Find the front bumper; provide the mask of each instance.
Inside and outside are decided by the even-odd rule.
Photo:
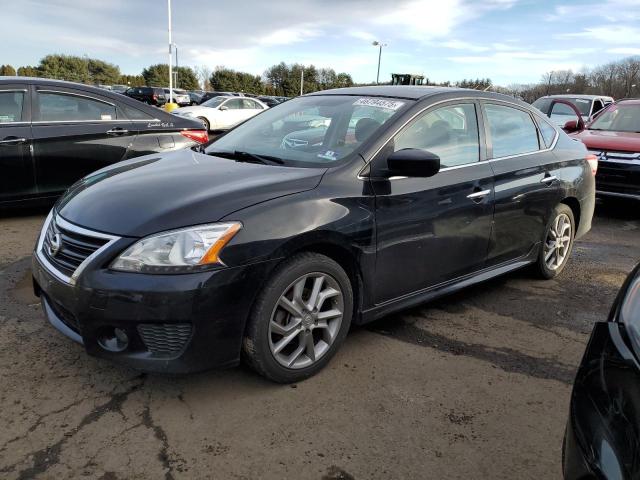
[[[570,404],[570,413],[565,437],[563,457],[563,471],[565,480],[589,478],[614,478],[623,479],[640,477],[640,366],[625,341],[623,327],[615,322],[602,322],[595,324],[588,346],[576,376]]]
[[[254,299],[272,266],[272,261],[240,267],[180,275],[151,275],[117,272],[102,268],[86,269],[75,286],[65,283],[50,273],[34,254],[32,268],[35,293],[41,297],[44,312],[51,324],[68,337],[83,344],[88,354],[112,360],[145,371],[171,373],[184,373],[234,365],[239,362],[243,332]],[[121,351],[105,348],[105,339],[115,328],[125,332],[128,338],[127,348]]]

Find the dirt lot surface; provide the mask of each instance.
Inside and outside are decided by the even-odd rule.
[[[524,270],[353,331],[341,351],[324,371],[308,381],[292,386],[273,385],[243,368],[181,377],[149,376],[87,356],[81,347],[66,339],[46,323],[36,298],[32,296],[28,257],[44,215],[20,213],[0,220],[0,479],[55,478],[254,479],[474,478],[535,479],[560,477],[560,451],[572,379],[594,321],[604,320],[619,287],[640,256],[640,221],[636,206],[599,206],[593,230],[577,244],[569,265],[559,280],[535,281]]]

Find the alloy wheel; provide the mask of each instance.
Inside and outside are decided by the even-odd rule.
[[[544,261],[547,267],[551,270],[556,270],[562,266],[568,256],[571,243],[572,233],[572,227],[570,219],[565,213],[561,213],[556,218],[552,224],[545,241],[544,252]]]
[[[343,319],[344,304],[343,293],[337,281],[328,274],[317,272],[301,276],[289,285],[279,299],[272,313],[269,324],[269,344],[271,353],[279,364],[287,368],[298,369],[309,367],[327,353],[337,336]]]

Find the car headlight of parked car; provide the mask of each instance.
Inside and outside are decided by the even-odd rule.
[[[224,247],[243,226],[238,222],[228,222],[203,225],[161,233],[141,239],[123,252],[111,265],[111,269],[121,271],[147,273],[183,273],[200,270],[215,265],[225,265],[220,258],[220,252]]]

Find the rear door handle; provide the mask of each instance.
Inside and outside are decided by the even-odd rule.
[[[119,135],[123,135],[128,133],[128,130],[124,129],[120,127],[116,127],[107,131],[106,134],[115,136]]]
[[[8,146],[19,145],[24,143],[27,141],[26,138],[10,137],[6,137],[5,139],[1,140],[0,141],[0,146]]]
[[[544,177],[539,181],[548,185],[549,185],[558,179],[556,178],[558,177],[549,175]]]
[[[477,191],[468,195],[467,194],[467,198],[475,201],[479,201],[491,193],[491,189],[486,189],[488,190]]]

